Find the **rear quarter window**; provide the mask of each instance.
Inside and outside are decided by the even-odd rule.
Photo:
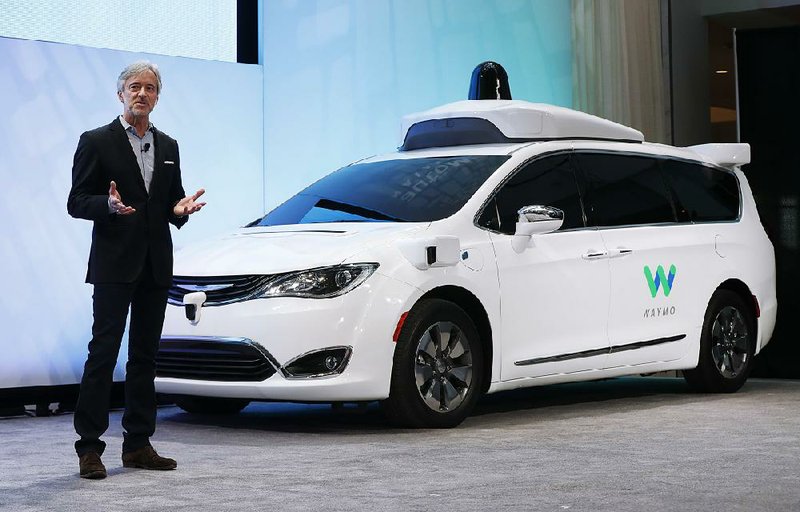
[[[666,160],[663,164],[664,176],[673,193],[679,222],[731,221],[738,219],[740,208],[740,191],[738,181],[732,172],[705,166],[696,163],[672,160]]]

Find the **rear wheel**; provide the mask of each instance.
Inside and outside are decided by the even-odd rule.
[[[716,291],[709,302],[705,317],[701,335],[698,366],[694,369],[684,371],[684,377],[693,390],[701,392],[734,392],[741,388],[750,373],[755,352],[756,332],[756,323],[752,311],[741,297],[732,291],[722,289]]]
[[[382,403],[387,414],[394,422],[404,426],[419,428],[449,428],[459,425],[473,408],[481,392],[483,373],[483,357],[478,333],[474,324],[466,313],[453,303],[438,299],[427,299],[420,302],[409,314],[401,331],[395,351],[390,392],[390,397]]]
[[[236,399],[182,395],[173,397],[176,405],[187,412],[195,414],[222,415],[238,413],[248,405],[251,401],[243,399]]]

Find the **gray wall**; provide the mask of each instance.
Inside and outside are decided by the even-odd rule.
[[[670,2],[671,26],[671,93],[673,117],[673,145],[684,146],[703,143],[711,141],[711,126],[709,114],[710,105],[709,94],[708,35],[707,24],[702,15],[701,4],[696,2],[674,0]]]

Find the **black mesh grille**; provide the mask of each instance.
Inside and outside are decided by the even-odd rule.
[[[255,297],[275,276],[267,275],[246,275],[244,276],[208,276],[200,277],[174,276],[168,299],[169,303],[175,305],[183,305],[183,298],[185,294],[198,291],[206,292],[207,299],[203,306],[216,306],[251,299]]]
[[[272,376],[276,371],[277,364],[267,351],[248,340],[236,338],[200,338],[194,339],[162,338],[156,358],[156,376],[163,377],[218,381],[262,381]]]

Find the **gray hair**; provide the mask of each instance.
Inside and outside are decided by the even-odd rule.
[[[161,75],[157,65],[151,62],[143,60],[132,63],[125,68],[124,68],[118,77],[117,86],[117,91],[122,92],[125,82],[130,78],[143,72],[148,71],[153,72],[157,80],[157,95],[160,95],[162,84]]]

